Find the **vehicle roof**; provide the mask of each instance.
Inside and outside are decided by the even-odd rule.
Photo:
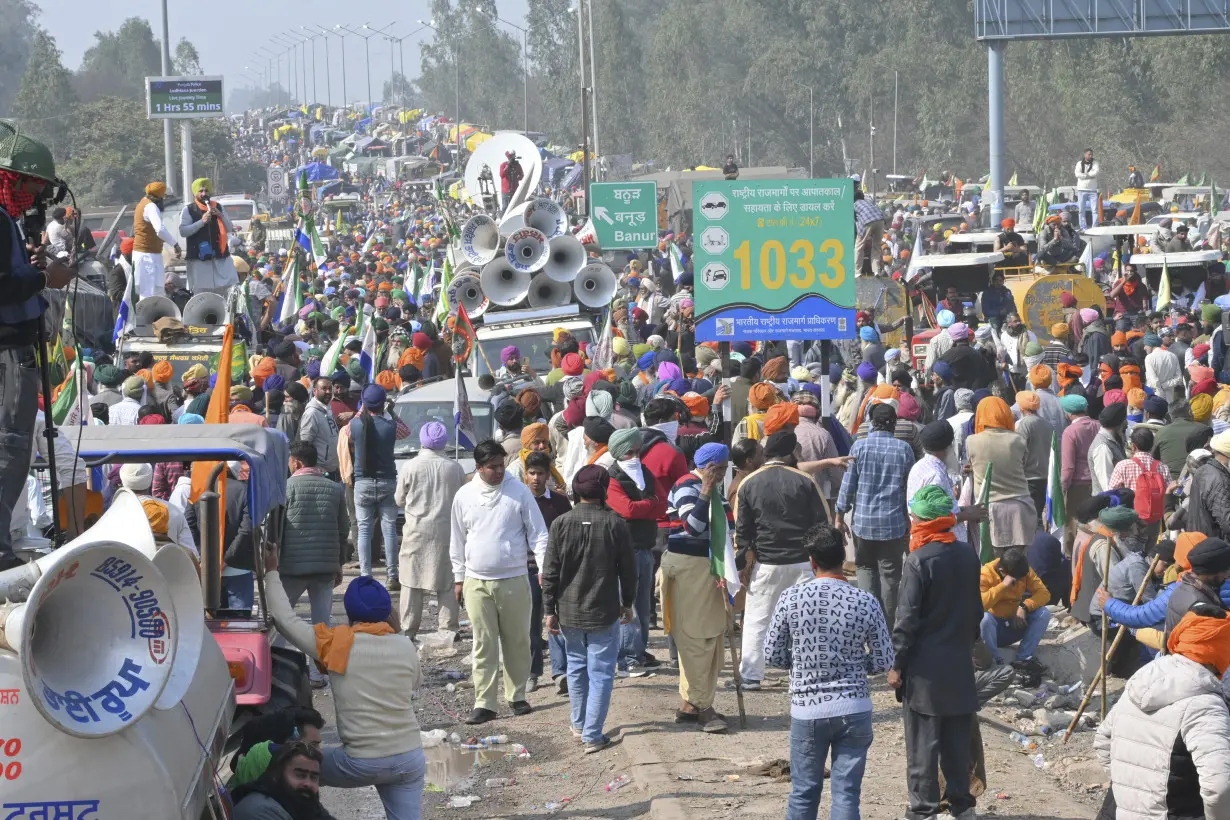
[[[528,336],[536,333],[551,334],[554,328],[561,327],[569,331],[588,330],[592,332],[594,326],[587,320],[573,318],[528,324],[486,325],[475,330],[480,341]]]
[[[1103,225],[1091,227],[1080,233],[1090,236],[1156,235],[1160,229],[1158,225],[1150,223],[1137,225]]]
[[[444,378],[420,386],[408,392],[397,397],[394,404],[406,404],[420,402],[452,400],[456,394],[456,378]],[[488,401],[490,392],[479,387],[478,377],[463,377],[467,395],[470,401]]]
[[[254,521],[260,521],[270,509],[285,503],[285,487],[289,444],[285,434],[250,424],[84,426],[71,434],[79,438],[79,455],[82,460],[115,464],[169,461],[205,461],[242,460],[250,466],[251,477],[248,482],[249,510]]]
[[[982,232],[977,232],[955,233],[946,240],[950,244],[954,242],[958,244],[972,243],[990,243],[995,241],[1000,232],[984,231]],[[1034,238],[1033,232],[1016,231],[1026,242]]]
[[[1204,250],[1169,253],[1138,253],[1131,256],[1129,264],[1147,267],[1174,266],[1183,266],[1204,264],[1221,260],[1221,252],[1217,250]]]
[[[1003,252],[993,251],[995,252],[979,252],[944,254],[932,254],[919,257],[918,263],[920,267],[928,268],[973,266],[983,264],[996,264],[1004,260]]]

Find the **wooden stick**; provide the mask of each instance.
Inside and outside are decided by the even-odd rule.
[[[1106,715],[1106,684],[1107,648],[1109,625],[1109,619],[1103,606],[1101,620],[1101,661],[1100,665],[1101,677],[1101,687],[1100,716],[1103,721]],[[1115,538],[1111,537],[1107,539],[1107,550],[1104,565],[1104,572],[1102,580],[1102,588],[1109,592],[1108,581],[1111,568],[1111,559],[1115,542]]]
[[[1114,655],[1127,629],[1121,625],[1117,629],[1116,635],[1108,651],[1104,652],[1098,673],[1092,681],[1074,717],[1066,730],[1063,741],[1066,744],[1088,705],[1095,687],[1101,682],[1104,690],[1106,666]],[[1153,559],[1132,601],[1132,606],[1138,605],[1142,599],[1145,590],[1157,565],[1159,559]],[[1103,694],[1103,705],[1105,701],[1105,694]]]
[[[721,591],[727,615],[727,622],[726,635],[731,658],[733,678],[735,685],[740,721],[740,728],[745,730],[747,726],[747,720],[743,693],[741,676],[739,667],[740,659],[735,647],[732,627],[734,614],[730,599],[724,586]]]

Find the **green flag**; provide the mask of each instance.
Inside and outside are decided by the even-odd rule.
[[[712,573],[725,583],[726,594],[730,596],[737,594],[741,586],[736,566],[733,539],[729,529],[724,505],[719,492],[711,493],[709,514],[710,528],[710,561]]]

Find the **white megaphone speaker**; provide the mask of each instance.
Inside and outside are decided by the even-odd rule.
[[[615,294],[617,286],[617,280],[615,274],[605,265],[597,262],[586,265],[577,276],[573,283],[574,292],[578,301],[587,308],[602,308],[608,306]]]
[[[172,300],[165,296],[155,296],[141,298],[136,306],[134,314],[134,324],[139,325],[151,325],[160,318],[168,317],[181,318],[180,310]]]
[[[182,320],[185,325],[206,326],[213,326],[225,324],[226,306],[225,299],[219,294],[207,292],[202,292],[192,297],[185,305],[182,316]]]
[[[523,217],[526,225],[541,230],[548,239],[553,239],[565,233],[568,224],[566,214],[562,206],[553,200],[544,197],[531,200],[526,207]]]
[[[478,318],[486,311],[490,303],[483,291],[479,277],[473,273],[468,272],[463,274],[455,276],[449,284],[447,294],[450,305],[464,305],[469,318]]]
[[[583,245],[573,236],[566,234],[562,234],[550,240],[547,261],[542,270],[552,279],[559,282],[566,283],[573,281],[586,263],[587,256]]]
[[[72,736],[87,738],[113,735],[139,720],[158,703],[174,673],[179,642],[177,591],[144,551],[154,552],[154,541],[139,498],[121,490],[107,513],[85,534],[37,562],[10,572],[38,574],[27,602],[9,610],[4,625],[4,642],[19,654],[26,691],[38,711],[54,727]],[[183,616],[198,620],[205,629],[200,609]],[[199,596],[199,579],[190,579]],[[163,562],[172,567],[174,558]]]
[[[533,308],[554,307],[566,305],[571,301],[572,289],[568,283],[560,282],[553,279],[544,271],[535,275],[530,283],[529,290],[529,306]]]
[[[483,294],[494,304],[503,307],[510,307],[516,305],[526,298],[531,284],[531,274],[519,270],[502,257],[493,260],[482,269],[480,281]]]
[[[598,246],[598,240],[595,227],[591,217],[574,235],[577,240],[584,246]]]
[[[188,692],[196,672],[202,646],[208,635],[203,615],[204,605],[200,572],[196,556],[184,546],[172,543],[163,545],[156,550],[153,562],[166,580],[171,590],[170,601],[175,610],[178,638],[169,678],[163,691],[155,703],[155,709],[166,710],[175,707]]]
[[[509,263],[518,270],[527,273],[533,273],[543,268],[547,261],[549,246],[546,236],[540,231],[533,228],[526,227],[519,230],[510,235],[505,250],[505,256]]]
[[[508,237],[513,233],[525,227],[524,211],[527,206],[523,204],[512,209],[502,218],[499,224],[499,229],[502,236]]]
[[[473,217],[461,227],[461,250],[467,261],[480,268],[495,259],[500,249],[501,239],[499,228],[494,219],[484,214],[480,214]]]

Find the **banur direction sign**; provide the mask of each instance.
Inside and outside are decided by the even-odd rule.
[[[149,119],[172,119],[217,118],[225,116],[224,109],[223,80],[222,76],[202,76],[198,77],[146,77],[147,111]]]
[[[855,307],[853,185],[849,179],[786,180],[704,181],[693,184],[694,245],[696,336],[699,341],[748,341],[849,338],[853,336]]]
[[[590,193],[592,204],[591,214],[599,246],[604,250],[653,248],[658,244],[658,234],[656,184],[650,181],[641,182],[592,183]]]

